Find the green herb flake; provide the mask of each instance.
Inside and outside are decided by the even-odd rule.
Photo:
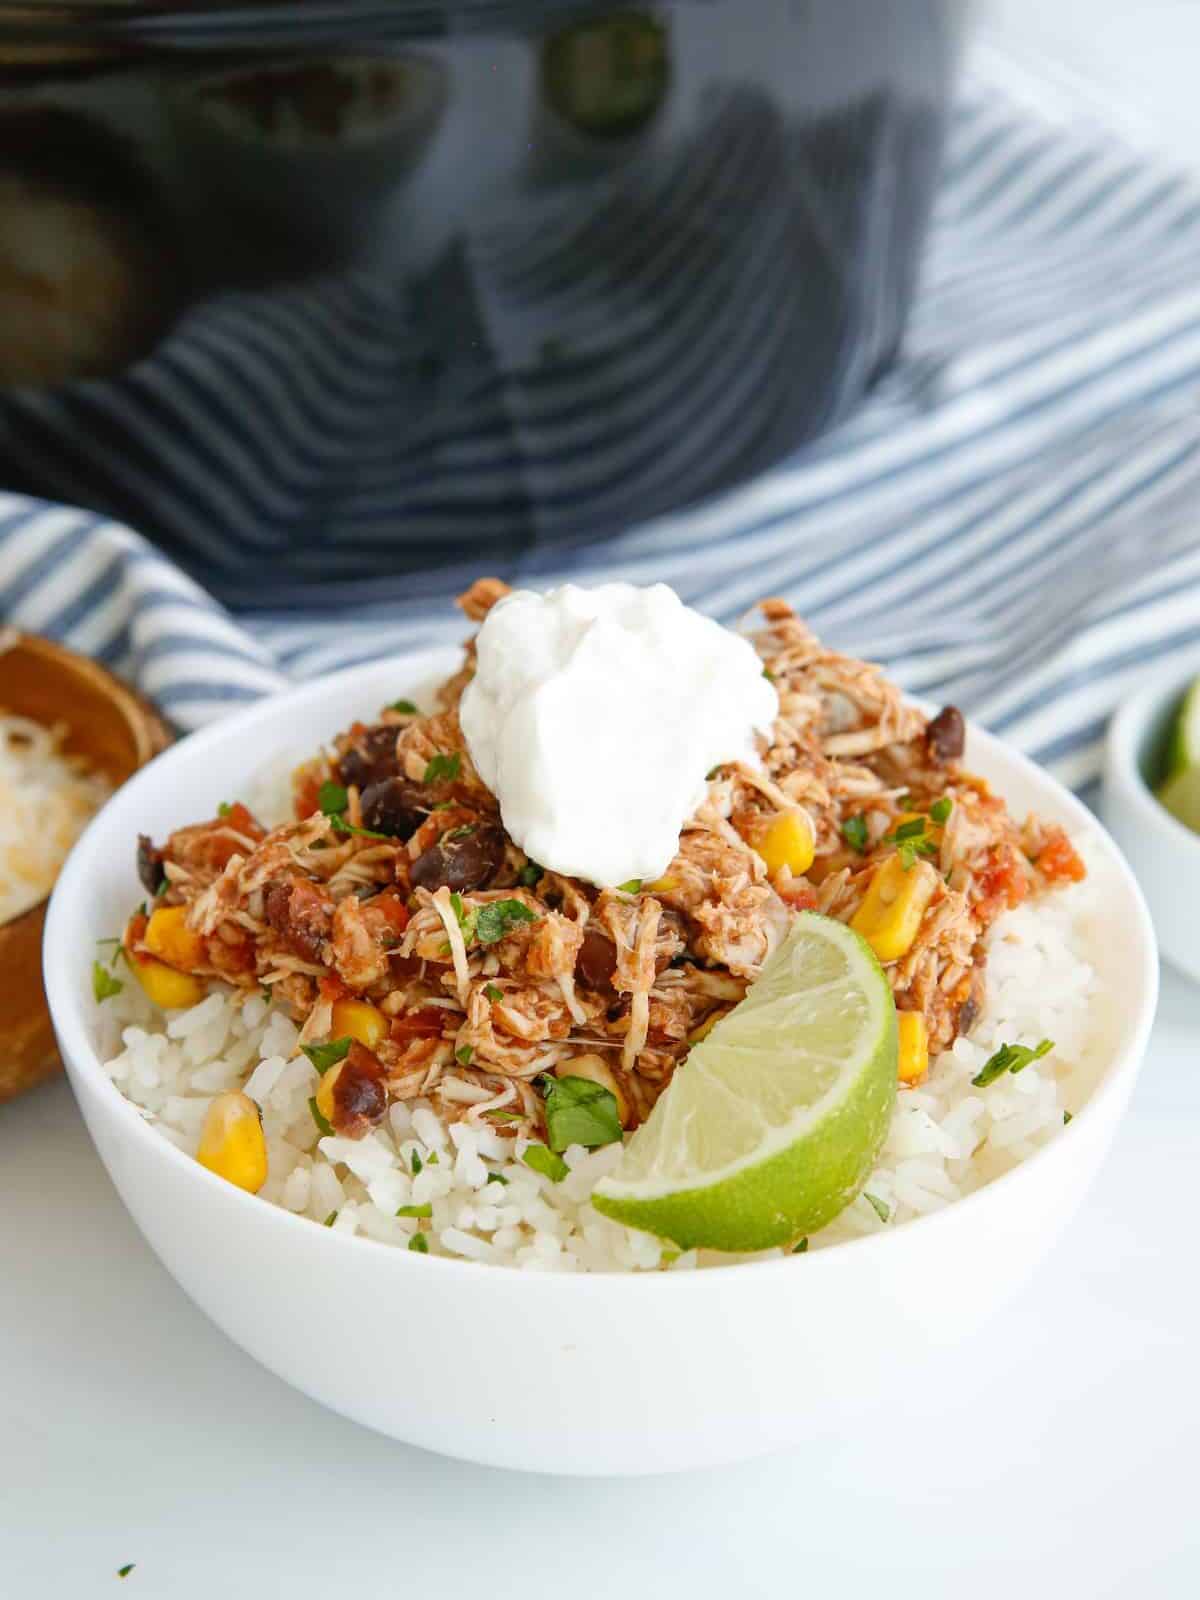
[[[317,799],[319,808],[323,814],[330,816],[343,812],[347,807],[349,798],[347,789],[342,785],[332,780],[325,780],[319,787]]]
[[[394,842],[393,836],[352,824],[346,821],[344,817],[336,813],[330,813],[329,818],[336,832],[343,835],[351,835],[379,840],[387,842]]]
[[[869,832],[867,821],[864,815],[858,814],[847,819],[842,825],[841,831],[843,837],[847,843],[856,853],[861,854],[865,853],[868,846]]]
[[[411,1171],[413,1176],[419,1175],[423,1168],[423,1163],[419,1154],[414,1150],[411,1155]]]
[[[932,821],[939,825],[945,824],[951,813],[953,806],[953,802],[950,797],[943,795],[929,807],[929,814]]]
[[[545,1116],[550,1150],[560,1152],[572,1144],[596,1148],[621,1140],[622,1132],[617,1102],[612,1091],[586,1078],[565,1076],[551,1080],[545,1095]]]
[[[428,1218],[432,1216],[432,1206],[429,1202],[424,1204],[412,1204],[399,1206],[395,1213],[395,1217],[407,1217]]]
[[[987,1086],[1006,1073],[1019,1073],[1032,1062],[1045,1056],[1053,1047],[1053,1040],[1044,1039],[1035,1047],[1002,1043],[1000,1047],[988,1060],[977,1076],[972,1079],[973,1086],[983,1087]]]
[[[468,824],[455,828],[444,835],[443,838],[446,841],[455,841],[474,835],[476,831],[476,824]]]
[[[537,920],[537,914],[521,901],[513,898],[488,903],[480,907],[476,915],[475,935],[481,945],[491,945],[501,940],[519,924]]]
[[[332,1227],[338,1215],[338,1211],[335,1209],[328,1214],[324,1221],[323,1226],[327,1228]]]
[[[570,1170],[559,1154],[542,1144],[531,1144],[524,1152],[521,1159],[532,1170],[556,1183],[560,1182],[568,1176]]]
[[[522,1114],[497,1109],[483,1113],[490,1119],[499,1123],[510,1123],[519,1122],[523,1120]]]
[[[440,1164],[440,1158],[436,1149],[428,1154],[425,1162],[426,1166],[435,1166]]]
[[[457,1061],[465,1067],[470,1064],[473,1054],[473,1047],[469,1045],[465,1045],[456,1049],[454,1053]]]
[[[809,1241],[807,1236],[800,1239],[793,1248],[791,1253],[796,1254],[800,1254],[807,1253],[809,1246]]]
[[[499,987],[490,983],[485,986],[484,991],[486,998],[494,1004],[503,1000],[503,992]]]
[[[134,1569],[136,1564],[131,1562],[119,1568],[116,1575],[121,1579],[125,1579]]]
[[[417,1253],[429,1254],[429,1248],[428,1241],[424,1233],[418,1232],[413,1235],[408,1244],[408,1249]]]
[[[520,870],[517,875],[518,884],[525,887],[534,887],[544,874],[544,869],[535,862],[529,861]]]
[[[774,676],[769,667],[764,665],[762,672],[762,676],[769,682],[775,682]]]
[[[461,756],[458,751],[450,755],[438,754],[431,758],[426,767],[423,777],[424,784],[456,781],[459,777],[461,769]]]
[[[869,1193],[865,1193],[864,1197],[878,1216],[882,1223],[887,1223],[891,1214],[890,1208],[886,1203]]]
[[[313,1120],[321,1136],[326,1137],[335,1135],[333,1129],[318,1107],[315,1097],[309,1097],[308,1104]]]
[[[486,1183],[496,1183],[507,1187],[509,1180],[500,1173],[492,1171],[487,1174]]]
[[[1064,1127],[1070,1124],[1073,1119],[1072,1114],[1069,1110],[1064,1109],[1063,1116],[1063,1123]]]
[[[390,703],[385,709],[408,715],[420,715],[417,706],[410,700],[402,698]]]
[[[331,1067],[346,1058],[354,1042],[350,1036],[344,1036],[324,1044],[300,1046],[303,1052],[322,1077]]]
[[[122,992],[124,985],[122,981],[114,976],[107,968],[98,961],[94,960],[92,970],[92,987],[95,1000],[100,1003]]]
[[[273,990],[268,986],[264,984],[260,986],[260,994],[262,999],[269,1004],[273,1002]]]
[[[910,841],[922,838],[925,834],[926,822],[923,817],[916,817],[898,826],[893,835],[889,836],[894,842],[899,843]]]
[[[220,817],[225,817],[231,812],[232,808],[229,802],[221,801],[217,808],[217,815]]]
[[[628,894],[636,894],[641,891],[643,880],[640,878],[633,878],[617,886],[617,892]]]

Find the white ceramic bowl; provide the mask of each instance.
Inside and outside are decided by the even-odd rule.
[[[1107,740],[1103,800],[1104,819],[1126,856],[1145,894],[1163,953],[1187,974],[1200,980],[1200,837],[1166,811],[1151,790],[1161,771],[1170,731],[1185,691],[1200,670],[1200,661],[1195,661],[1188,670],[1150,684],[1122,706],[1111,721]]]
[[[1076,1209],[1110,1144],[1136,1076],[1156,1004],[1157,966],[1153,934],[1137,885],[1111,842],[1097,841],[1112,919],[1098,964],[1122,1000],[1112,1052],[1070,1129],[1016,1170],[941,1212],[868,1238],[808,1255],[692,1272],[645,1275],[556,1275],[416,1255],[333,1233],[228,1186],[160,1137],[107,1079],[91,1042],[90,972],[95,939],[112,934],[141,894],[133,868],[136,833],[162,834],[242,790],[265,761],[298,754],[399,694],[420,697],[456,664],[457,654],[442,652],[355,668],[247,710],[182,742],[125,785],[88,829],[63,870],[49,911],[45,948],[46,987],[63,1056],[95,1145],[133,1218],[179,1284],[237,1343],[277,1374],[323,1403],[400,1440],[481,1462],[559,1473],[652,1472],[718,1463],[801,1441],[885,1385],[916,1382],[940,1343],[969,1334],[1022,1282]],[[1075,829],[1095,825],[1079,803],[1028,761],[972,729],[967,758],[1021,809],[1032,808]]]

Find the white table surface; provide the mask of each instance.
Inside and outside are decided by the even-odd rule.
[[[128,1221],[88,1141],[69,1091],[60,1081],[0,1110],[0,1596],[14,1600],[78,1600],[112,1594],[191,1600],[460,1595],[695,1600],[764,1595],[933,1597],[1200,1596],[1200,1530],[1195,1487],[1200,1448],[1200,1164],[1200,990],[1167,971],[1158,1021],[1134,1105],[1089,1203],[1024,1293],[938,1374],[794,1454],[720,1471],[643,1481],[534,1479],[447,1461],[393,1444],[319,1409],[239,1353],[179,1292]],[[1115,80],[1127,82],[1130,125],[1192,163],[1200,152],[1194,68],[1200,37],[1200,5],[1147,8],[993,0],[993,36],[1090,78],[1099,105]]]

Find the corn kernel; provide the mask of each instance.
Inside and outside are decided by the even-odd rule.
[[[314,1097],[317,1109],[328,1124],[333,1127],[335,1111],[335,1090],[337,1082],[346,1065],[344,1058],[326,1070],[322,1075]]]
[[[343,999],[334,1003],[332,1010],[330,1037],[334,1039],[350,1036],[372,1052],[387,1037],[389,1028],[388,1018],[377,1007],[367,1002],[349,999]]]
[[[876,870],[864,899],[852,918],[850,926],[868,942],[881,962],[895,962],[910,949],[916,937],[923,916],[939,880],[936,871],[925,862],[917,861],[907,870],[898,854],[893,854]]]
[[[238,1187],[253,1193],[261,1189],[267,1178],[268,1166],[266,1143],[257,1106],[242,1092],[227,1092],[214,1097],[206,1115],[196,1159],[201,1165]]]
[[[680,886],[680,880],[666,875],[651,882],[643,884],[644,891],[651,894],[662,894],[670,892]]]
[[[188,926],[186,920],[186,906],[171,906],[157,908],[150,916],[144,936],[144,943],[150,954],[172,966],[186,971],[201,963],[204,958],[204,945],[202,937]]]
[[[898,1077],[900,1082],[909,1085],[914,1085],[922,1081],[929,1068],[928,1034],[924,1013],[906,1010],[898,1012]]]
[[[617,1079],[605,1061],[598,1053],[588,1052],[563,1062],[556,1070],[556,1075],[564,1077],[579,1077],[598,1084],[612,1093],[616,1102],[619,1119],[623,1128],[628,1128],[630,1121],[630,1110],[628,1101]]]
[[[811,867],[814,855],[815,841],[812,824],[806,811],[798,808],[779,814],[770,825],[757,846],[757,851],[772,875],[787,868],[793,876],[803,875]]]
[[[199,979],[151,957],[135,956],[131,960],[132,968],[142,988],[153,1003],[165,1010],[184,1009],[197,1004],[204,998],[206,991],[204,983]]]

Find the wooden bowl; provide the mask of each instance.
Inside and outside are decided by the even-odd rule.
[[[63,724],[68,731],[63,747],[119,785],[172,742],[172,734],[156,710],[95,662],[40,637],[0,631],[0,707],[47,725]],[[43,901],[0,927],[0,961],[7,1012],[4,1022],[4,1049],[0,1053],[0,1101],[10,1098],[61,1069],[43,989],[41,947],[47,901]]]

